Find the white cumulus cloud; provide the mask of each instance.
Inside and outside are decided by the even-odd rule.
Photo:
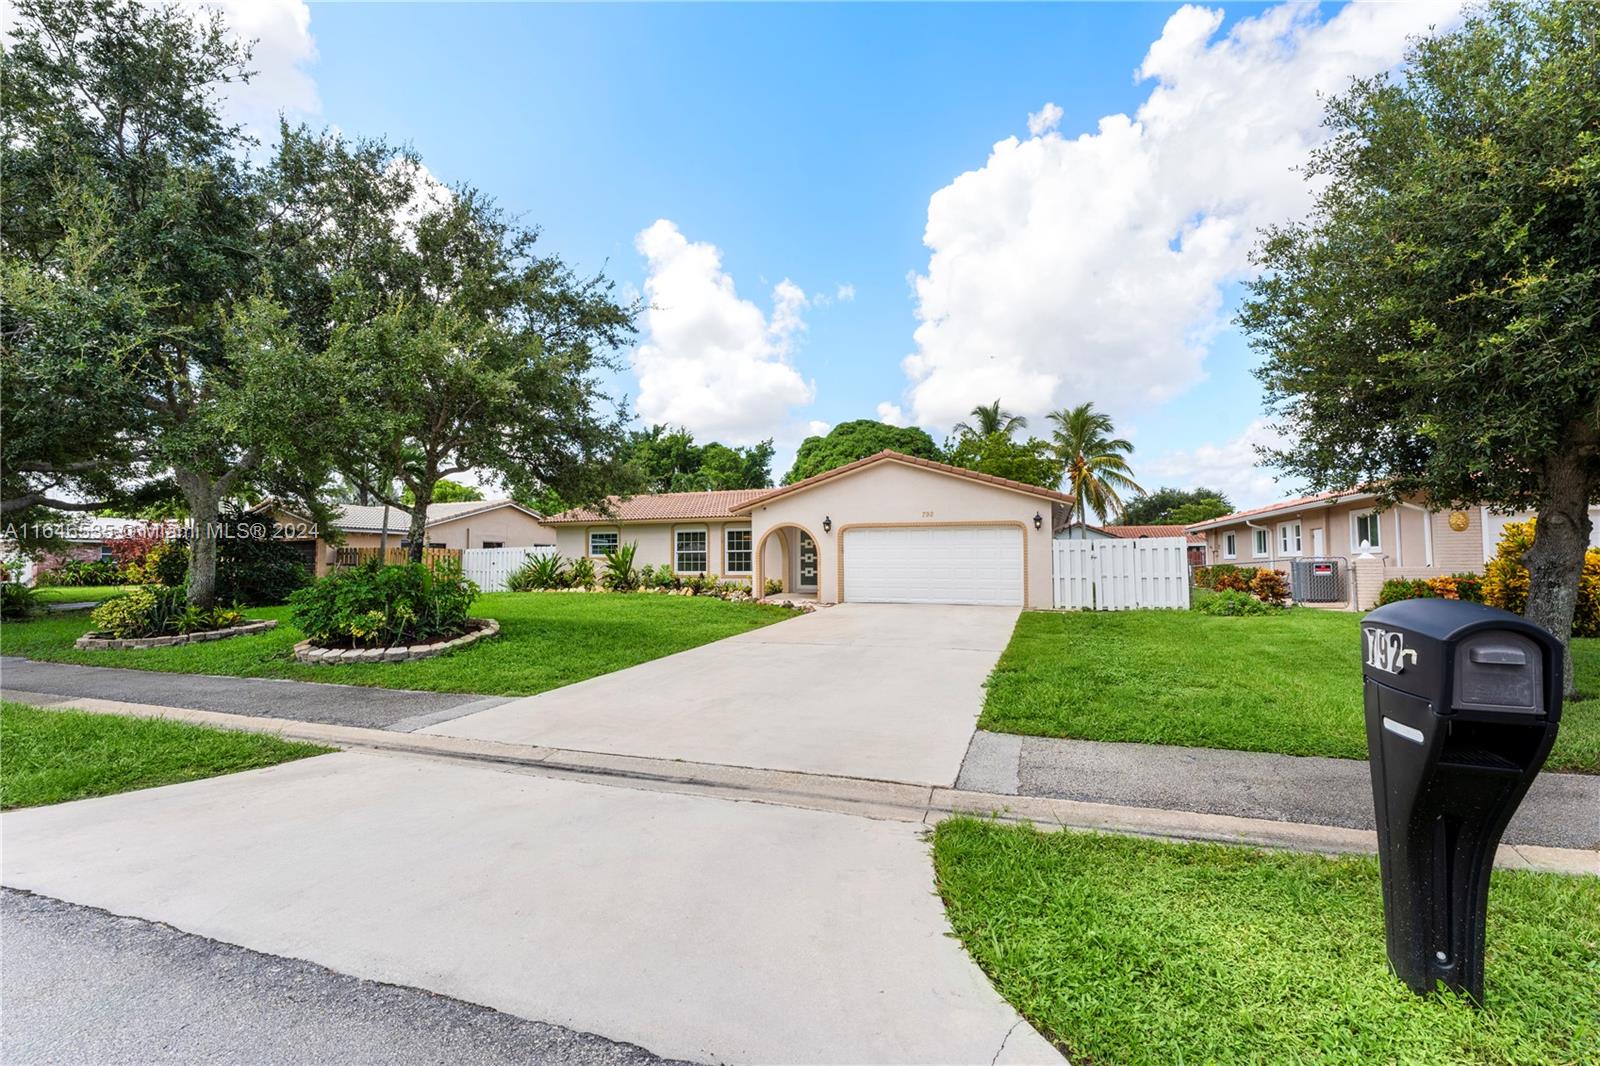
[[[1248,274],[1248,251],[1260,226],[1304,214],[1311,197],[1297,167],[1322,138],[1320,93],[1339,92],[1355,77],[1392,68],[1402,57],[1406,37],[1454,17],[1453,7],[1416,4],[1351,4],[1323,23],[1312,6],[1285,5],[1239,21],[1218,37],[1223,12],[1189,5],[1172,15],[1136,73],[1155,84],[1136,114],[1104,116],[1094,131],[1070,138],[1053,129],[1061,117],[1049,104],[1029,118],[1030,138],[999,141],[982,167],[963,174],[930,197],[924,241],[931,254],[925,273],[914,278],[918,320],[914,352],[904,360],[914,421],[946,427],[977,403],[999,396],[1007,408],[1029,415],[1089,399],[1123,417],[1180,393],[1201,378],[1209,339],[1226,325],[1221,287]]]
[[[881,422],[902,428],[908,424],[908,420],[903,409],[900,405],[885,401],[877,404],[876,409],[877,419]]]
[[[1284,441],[1282,435],[1263,417],[1252,422],[1237,436],[1218,444],[1207,443],[1191,449],[1176,450],[1139,462],[1138,469],[1141,484],[1150,489],[1163,485],[1185,488],[1204,487],[1223,491],[1238,510],[1255,507],[1300,494],[1297,484],[1287,481],[1275,481],[1272,470],[1256,465],[1261,461],[1256,446],[1280,447]]]
[[[1053,129],[1057,128],[1063,117],[1064,110],[1053,102],[1047,102],[1039,111],[1029,114],[1027,121],[1028,130],[1032,136],[1038,137]]]
[[[311,30],[311,12],[304,0],[213,0],[194,7],[197,12],[212,8],[221,12],[233,37],[252,46],[249,68],[255,73],[248,83],[229,86],[226,103],[232,117],[264,141],[276,135],[278,115],[283,111],[291,121],[319,112],[320,102],[314,78],[307,68],[318,58]]]
[[[720,250],[710,243],[689,241],[671,220],[659,220],[638,234],[635,243],[646,263],[644,341],[635,349],[631,363],[640,385],[636,408],[643,422],[683,425],[701,439],[718,439],[731,444],[748,444],[773,435],[774,427],[788,423],[792,409],[812,400],[813,388],[788,360],[796,337],[805,330],[804,313],[810,302],[805,291],[786,278],[774,287],[770,315],[737,294],[733,278],[723,269]]]

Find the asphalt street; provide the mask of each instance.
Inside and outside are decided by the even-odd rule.
[[[0,896],[5,948],[0,987],[5,1009],[0,1030],[0,1060],[9,1065],[193,1063],[269,1066],[309,1064],[575,1064],[579,1066],[636,1066],[668,1062],[636,1046],[518,1017],[413,988],[360,980],[302,960],[276,957],[181,932],[170,927],[7,889]]]

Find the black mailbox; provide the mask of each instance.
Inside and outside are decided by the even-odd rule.
[[[1379,845],[1388,957],[1397,975],[1417,993],[1430,992],[1439,981],[1482,1002],[1484,927],[1491,868],[1502,833],[1552,748],[1561,711],[1563,647],[1548,631],[1509,612],[1461,601],[1421,598],[1379,607],[1362,620],[1366,725]]]

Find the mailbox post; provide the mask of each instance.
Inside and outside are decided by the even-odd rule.
[[[1552,748],[1561,711],[1562,646],[1548,631],[1509,612],[1456,600],[1416,599],[1377,608],[1362,620],[1365,717],[1379,846],[1388,957],[1397,975],[1418,994],[1432,991],[1437,981],[1482,1001],[1484,929],[1490,875],[1500,836]]]

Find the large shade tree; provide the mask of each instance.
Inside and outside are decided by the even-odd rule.
[[[1418,494],[1432,507],[1489,506],[1537,511],[1536,536],[1523,558],[1531,576],[1526,616],[1568,638],[1591,524],[1587,508],[1600,494],[1600,4],[1498,3],[1472,11],[1460,29],[1412,42],[1401,74],[1358,81],[1327,104],[1326,123],[1334,135],[1312,158],[1306,176],[1319,189],[1309,218],[1268,231],[1258,253],[1261,270],[1240,319],[1264,359],[1258,374],[1294,445],[1266,453],[1277,465],[1322,489],[1372,484],[1388,500]]]
[[[1192,524],[1229,514],[1235,508],[1222,491],[1202,487],[1183,489],[1164,486],[1150,492],[1138,495],[1126,502],[1116,522],[1126,525]]]
[[[218,14],[119,0],[19,0],[11,46],[0,60],[7,185],[0,220],[4,260],[6,420],[0,475],[11,510],[42,503],[79,508],[127,494],[131,484],[167,476],[180,491],[193,526],[189,598],[200,605],[213,601],[221,502],[249,482],[290,490],[314,484],[323,391],[317,360],[302,360],[299,339],[263,281],[263,203],[257,178],[246,161],[247,137],[220,115],[219,92],[248,76],[248,50],[232,41]],[[40,419],[61,419],[54,440]]]
[[[1075,498],[1074,508],[1080,528],[1086,523],[1090,512],[1107,519],[1116,519],[1123,510],[1123,493],[1140,493],[1143,489],[1134,481],[1128,458],[1134,448],[1128,440],[1116,437],[1113,421],[1108,414],[1096,410],[1090,401],[1073,407],[1052,412],[1047,416],[1052,425],[1052,447],[1064,473],[1065,487]]]
[[[823,435],[808,436],[800,445],[793,465],[782,481],[789,484],[886,450],[891,450],[921,458],[940,460],[944,457],[937,444],[924,430],[916,427],[899,427],[869,419],[840,422]]]
[[[771,439],[749,446],[734,447],[714,441],[699,445],[686,428],[656,425],[630,433],[626,450],[626,462],[638,474],[643,492],[662,492],[766,488],[772,485],[771,464],[774,448]]]

